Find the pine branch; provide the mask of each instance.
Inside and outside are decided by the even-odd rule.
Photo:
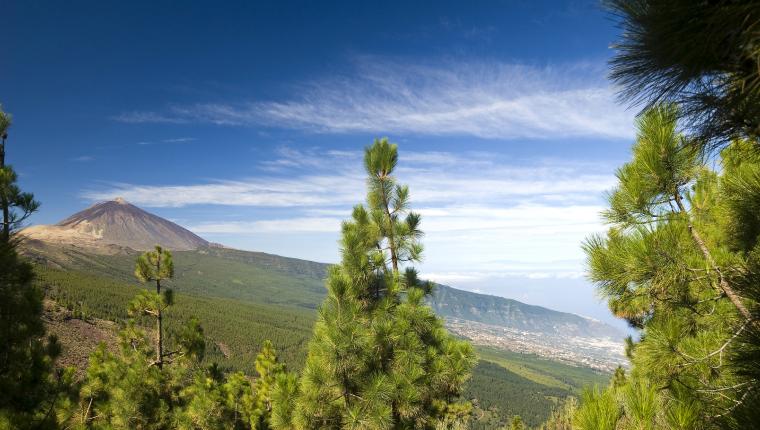
[[[722,272],[716,263],[703,239],[694,227],[690,217],[683,203],[679,192],[677,190],[674,197],[680,212],[686,216],[688,229],[694,241],[697,245],[702,253],[705,259],[712,268],[718,274],[719,284],[719,290],[725,293],[740,313],[748,320],[752,320],[752,315],[742,302],[740,297],[735,293],[724,276]]]

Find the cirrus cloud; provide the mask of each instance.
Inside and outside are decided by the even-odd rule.
[[[354,62],[354,67],[348,74],[314,80],[297,86],[297,96],[276,101],[249,101],[234,103],[198,103],[186,105],[172,105],[162,111],[133,111],[119,114],[113,119],[128,123],[205,123],[226,126],[267,126],[294,129],[317,133],[349,133],[360,132],[406,134],[471,136],[489,139],[592,137],[607,139],[627,139],[633,137],[632,114],[616,103],[613,89],[604,81],[604,68],[586,63],[567,64],[541,67],[521,64],[479,61],[468,62],[444,61],[425,63],[414,63],[379,57],[359,57]]]

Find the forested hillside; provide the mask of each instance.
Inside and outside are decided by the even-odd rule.
[[[207,362],[216,362],[225,370],[242,370],[249,374],[255,372],[254,363],[257,352],[266,339],[272,340],[281,360],[294,370],[302,368],[305,357],[306,346],[314,320],[314,312],[296,307],[253,303],[221,298],[203,297],[181,292],[181,284],[172,282],[178,291],[175,306],[167,312],[168,331],[175,331],[194,316],[202,321],[207,338]],[[481,348],[478,352],[481,362],[475,367],[472,380],[468,384],[466,397],[475,399],[483,414],[474,428],[491,429],[506,423],[512,415],[520,415],[529,424],[536,425],[546,418],[558,399],[573,394],[577,395],[585,384],[604,381],[608,376],[591,370],[562,364],[530,355]],[[127,305],[140,287],[134,282],[119,281],[88,273],[71,270],[67,271],[37,266],[37,281],[49,297],[70,310],[78,320],[103,319],[123,323],[127,317]],[[63,343],[64,356],[81,347],[79,342]],[[79,355],[88,354],[92,351],[78,351]]]
[[[329,266],[325,264],[264,253],[238,250],[220,247],[204,247],[197,250],[175,252],[174,257],[178,268],[174,281],[182,285],[182,290],[194,294],[264,303],[291,305],[315,309],[324,297],[324,279]],[[574,315],[499,297],[469,292],[437,284],[433,296],[427,301],[439,315],[528,331],[578,337],[622,339],[623,335],[613,327],[593,320]],[[43,265],[97,274],[125,281],[132,281],[132,264],[138,252],[123,248],[112,254],[98,254],[85,249],[60,244],[31,240],[24,245],[25,254]]]

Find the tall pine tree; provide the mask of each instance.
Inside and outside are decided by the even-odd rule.
[[[165,289],[162,295],[161,282],[173,278],[174,274],[173,262],[171,253],[160,246],[156,246],[154,251],[145,252],[138,258],[134,274],[140,282],[155,282],[155,294],[144,289],[130,305],[130,313],[149,315],[156,319],[156,338],[155,345],[156,355],[155,364],[160,368],[167,357],[164,353],[163,328],[163,311],[173,303],[173,290]]]
[[[365,167],[368,177],[368,209],[361,205],[354,207],[351,221],[343,222],[341,244],[342,262],[330,269],[327,281],[328,296],[321,307],[298,390],[285,378],[281,378],[276,398],[297,399],[291,407],[279,405],[274,409],[278,428],[323,429],[346,429],[443,428],[456,426],[467,419],[469,404],[459,400],[463,384],[467,380],[475,359],[471,346],[450,336],[439,319],[424,301],[432,292],[432,284],[418,280],[416,271],[409,264],[420,260],[422,251],[419,215],[409,211],[409,192],[407,187],[397,184],[393,174],[398,158],[397,146],[382,138],[365,150]]]

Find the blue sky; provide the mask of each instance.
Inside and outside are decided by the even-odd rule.
[[[410,185],[414,207],[422,213],[426,250],[422,274],[455,287],[499,295],[607,320],[612,319],[583,276],[582,238],[605,229],[598,221],[605,191],[614,184],[614,169],[627,159],[633,136],[633,112],[617,104],[606,77],[606,62],[618,29],[594,1],[427,2],[248,2],[237,4],[210,2],[5,2],[0,51],[0,103],[15,116],[7,151],[25,189],[32,190],[44,205],[31,223],[53,223],[99,200],[120,196],[150,211],[180,223],[208,239],[231,246],[327,262],[336,261],[339,223],[364,196],[360,151],[376,137],[387,136],[400,146],[399,180]]]

